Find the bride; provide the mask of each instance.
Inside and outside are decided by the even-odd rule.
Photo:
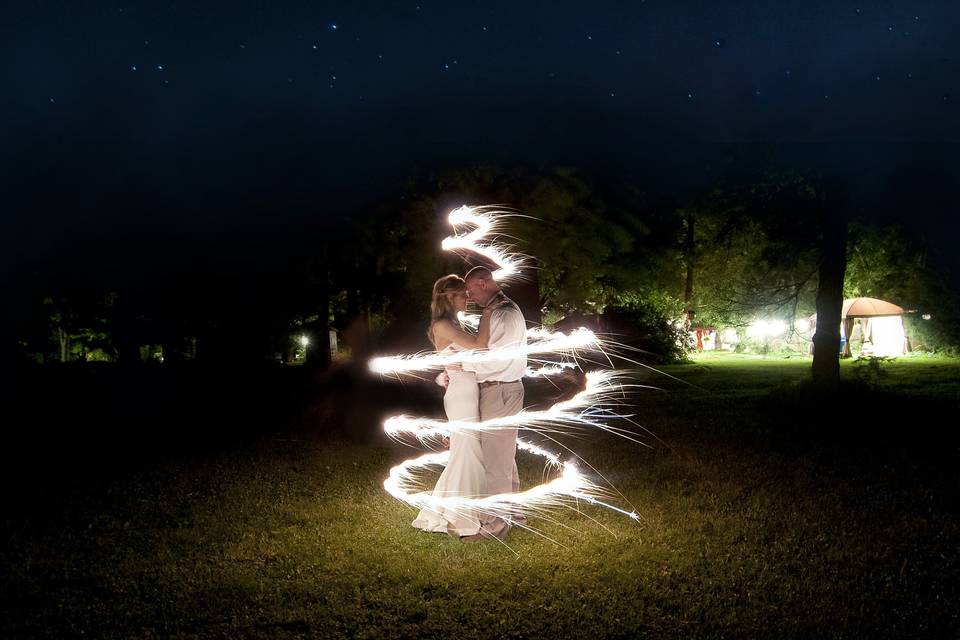
[[[451,274],[441,278],[434,283],[431,307],[431,324],[427,333],[436,350],[443,353],[486,348],[489,340],[490,316],[496,304],[484,308],[477,333],[466,331],[457,319],[457,311],[465,311],[467,299],[465,282],[459,275]],[[485,474],[480,441],[476,433],[469,431],[454,431],[450,437],[448,462],[435,487],[432,495],[440,497],[480,497],[484,495]],[[466,421],[475,422],[479,420],[479,389],[474,372],[463,371],[459,365],[447,365],[446,370],[449,380],[444,397],[444,407],[448,421]],[[424,507],[411,526],[430,532],[445,532],[458,537],[478,534],[480,530],[478,515],[466,509],[454,510],[440,507],[436,510]]]

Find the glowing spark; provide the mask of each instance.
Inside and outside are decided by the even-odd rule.
[[[638,521],[639,515],[607,503],[609,493],[581,473],[575,463],[518,437],[517,450],[543,457],[549,469],[560,473],[553,479],[522,492],[483,496],[437,495],[421,490],[426,470],[448,464],[449,451],[433,452],[405,461],[390,470],[383,487],[391,495],[415,507],[456,513],[499,514],[514,512],[520,507],[526,512],[538,512],[560,506],[576,506],[579,501],[605,507]],[[633,440],[629,431],[609,425],[607,419],[620,417],[613,410],[626,385],[614,371],[593,371],[585,374],[586,384],[580,392],[543,410],[523,410],[515,415],[478,422],[437,420],[403,415],[390,417],[383,424],[385,432],[393,439],[412,438],[430,447],[456,432],[474,438],[481,432],[513,428],[551,438],[550,434],[599,429]],[[606,343],[585,327],[566,333],[537,328],[527,330],[527,343],[492,350],[482,349],[443,354],[436,352],[373,358],[368,364],[370,371],[383,375],[396,375],[420,371],[438,370],[453,365],[506,360],[540,354],[577,358],[580,351],[602,351]],[[479,254],[495,265],[494,278],[500,283],[520,276],[527,257],[507,250],[489,238],[498,233],[500,220],[512,214],[491,206],[473,207],[465,205],[451,211],[448,219],[456,234],[443,240],[442,248],[448,251]],[[572,362],[545,361],[539,369],[526,369],[526,377],[544,377],[561,374],[580,367]],[[458,317],[463,324],[476,328],[478,317],[460,313]]]
[[[482,256],[498,267],[492,274],[495,280],[501,283],[507,282],[521,275],[521,270],[527,261],[526,256],[511,252],[488,238],[499,233],[502,218],[515,215],[494,206],[472,206],[464,205],[451,211],[448,217],[449,222],[454,229],[455,235],[445,238],[440,245],[443,250],[461,253],[474,253]],[[462,227],[475,227],[470,232],[461,233]]]
[[[417,470],[439,465],[444,466],[449,458],[449,452],[431,453],[404,462],[392,468],[384,484],[385,490],[393,496],[417,508],[441,509],[452,512],[498,513],[509,512],[512,508],[521,507],[527,511],[541,511],[580,500],[615,511],[639,521],[638,513],[618,508],[600,499],[607,493],[579,471],[572,461],[561,462],[557,455],[519,439],[517,443],[518,449],[544,457],[549,465],[561,471],[559,477],[522,492],[501,494],[484,497],[440,496],[417,490]]]
[[[563,373],[564,371],[578,368],[576,364],[571,362],[561,362],[557,363],[550,363],[537,369],[533,369],[529,367],[525,370],[524,377],[531,378],[546,377]]]
[[[587,373],[585,388],[567,400],[559,402],[544,410],[523,410],[517,414],[480,422],[468,421],[452,421],[413,417],[404,415],[390,417],[384,423],[384,432],[392,438],[399,439],[403,436],[412,436],[422,443],[427,444],[456,432],[479,432],[515,428],[540,434],[559,433],[570,433],[580,429],[595,428],[623,435],[624,431],[606,424],[606,419],[614,417],[629,417],[616,415],[609,407],[616,405],[618,397],[622,395],[624,385],[620,382],[616,373],[609,371],[593,371]]]
[[[370,370],[381,375],[405,373],[415,371],[435,370],[454,364],[502,361],[534,354],[559,354],[575,356],[581,350],[601,348],[601,342],[593,332],[585,328],[579,328],[566,334],[562,332],[551,332],[544,329],[531,329],[527,331],[528,342],[524,345],[517,345],[494,350],[480,349],[444,354],[433,352],[404,356],[388,356],[371,359],[368,364]]]

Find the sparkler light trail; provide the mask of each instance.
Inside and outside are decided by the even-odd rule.
[[[577,507],[580,501],[604,507],[638,520],[638,515],[610,504],[611,493],[582,473],[575,463],[519,437],[517,449],[541,457],[556,477],[525,491],[487,496],[461,496],[437,495],[422,489],[426,470],[447,465],[449,451],[432,452],[407,460],[391,469],[383,487],[391,495],[415,507],[459,513],[492,514],[522,510],[528,513],[540,513],[559,506]],[[572,397],[542,410],[523,410],[518,414],[479,422],[438,420],[401,415],[388,418],[383,424],[386,434],[397,440],[413,439],[430,447],[456,432],[473,437],[484,431],[516,428],[523,433],[534,433],[552,439],[554,434],[601,430],[633,440],[631,431],[609,425],[609,419],[619,417],[613,410],[626,385],[615,371],[593,371],[585,374],[585,387]],[[549,360],[537,369],[527,368],[525,377],[545,377],[563,374],[579,367],[576,360],[581,351],[603,351],[604,341],[585,327],[566,333],[537,328],[528,330],[526,344],[492,350],[482,349],[445,353],[432,352],[374,358],[368,363],[371,372],[392,376],[442,369],[451,365],[507,360],[523,356],[545,355],[573,358],[574,362]],[[504,216],[516,215],[494,206],[472,207],[464,205],[452,211],[448,219],[456,234],[442,241],[443,250],[481,255],[498,267],[492,274],[498,283],[522,277],[522,268],[530,262],[527,257],[507,250],[489,237],[499,232]],[[471,319],[461,319],[468,325]]]
[[[621,434],[624,430],[610,426],[605,420],[615,415],[611,407],[619,405],[618,396],[622,395],[623,385],[615,371],[593,371],[587,373],[585,388],[570,398],[556,403],[544,410],[523,410],[517,414],[488,420],[482,422],[437,420],[428,418],[419,418],[403,415],[390,417],[384,423],[384,430],[390,437],[412,436],[424,444],[428,444],[439,437],[446,436],[458,431],[478,432],[512,428],[543,434],[554,433],[568,433],[580,429],[594,428]]]
[[[543,354],[550,354],[575,356],[580,351],[590,349],[601,349],[601,342],[593,332],[585,328],[579,328],[567,334],[560,332],[550,332],[543,329],[530,329],[527,333],[527,344],[498,349],[494,352],[486,349],[466,350],[454,353],[443,354],[435,352],[405,356],[391,356],[374,358],[368,364],[371,371],[384,375],[439,369],[452,364],[485,362],[506,360],[528,355]]]
[[[480,206],[464,205],[450,212],[448,219],[456,234],[446,238],[440,243],[443,250],[459,253],[472,253],[480,255],[498,267],[492,274],[494,279],[502,284],[509,282],[521,276],[523,267],[528,263],[527,257],[518,253],[511,252],[505,247],[494,241],[491,236],[500,235],[503,220],[518,215],[496,205]],[[461,233],[462,227],[473,226],[473,231]]]

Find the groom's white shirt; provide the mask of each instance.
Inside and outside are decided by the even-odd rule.
[[[526,324],[522,313],[519,308],[512,300],[492,312],[490,320],[490,334],[487,348],[491,351],[498,349],[526,345]],[[526,354],[519,357],[483,362],[463,363],[463,370],[474,371],[478,382],[509,382],[522,380],[527,364]]]

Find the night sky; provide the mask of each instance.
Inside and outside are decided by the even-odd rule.
[[[958,39],[960,2],[921,0],[875,2],[789,1],[698,2],[639,0],[632,2],[337,3],[197,2],[134,3],[18,2],[2,13],[2,95],[4,204],[2,249],[17,265],[126,230],[217,234],[240,228],[270,229],[373,202],[419,171],[477,162],[541,167],[563,164],[623,177],[643,189],[677,193],[709,184],[715,159],[732,149],[774,149],[788,166],[843,174],[863,209],[878,205],[934,236],[955,235],[960,127]]]

